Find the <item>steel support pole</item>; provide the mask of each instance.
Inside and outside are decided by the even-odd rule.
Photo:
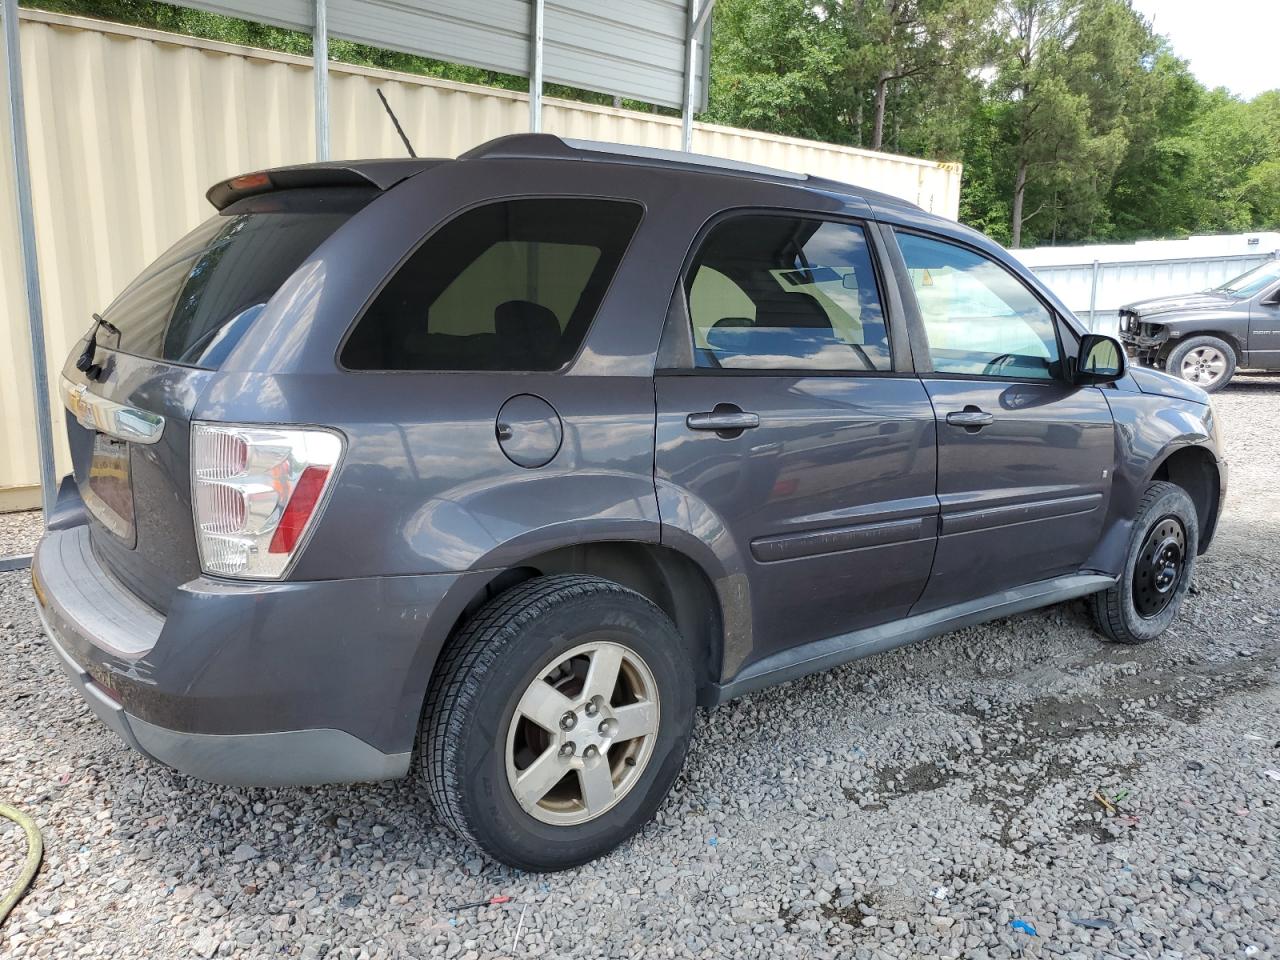
[[[530,47],[529,94],[530,114],[530,131],[536,133],[541,132],[542,124],[542,109],[544,49],[544,19],[545,15],[544,0],[531,0]]]
[[[313,58],[314,62],[314,103],[315,115],[316,159],[320,161],[327,161],[330,156],[330,136],[327,13],[327,0],[314,0]]]
[[[18,0],[3,0],[2,13],[9,99],[12,160],[18,214],[20,247],[24,271],[40,472],[42,505],[46,521],[51,514],[56,495],[50,391],[45,346],[43,314],[37,255],[22,78]]]
[[[1092,272],[1091,289],[1089,311],[1089,328],[1091,331],[1095,329],[1095,317],[1098,287],[1099,282],[1100,262],[1096,259],[1092,265]]]
[[[692,152],[694,102],[696,90],[698,39],[715,4],[715,0],[689,0],[689,19],[686,40],[686,67],[684,81],[684,100],[682,112],[682,134],[681,149],[687,152]]]

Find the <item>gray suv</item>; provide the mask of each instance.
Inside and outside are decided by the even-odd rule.
[[[1120,310],[1120,336],[1131,356],[1143,364],[1161,368],[1212,393],[1227,384],[1238,368],[1280,371],[1280,259],[1273,259],[1218,287],[1196,294],[1150,299],[1129,304]]]
[[[211,188],[216,214],[168,251],[97,317],[60,374],[73,464],[33,564],[34,590],[51,643],[91,709],[136,751],[185,773],[222,784],[277,785],[414,777],[445,821],[496,859],[530,870],[567,868],[607,852],[650,820],[682,767],[696,709],[934,634],[1073,598],[1089,597],[1103,635],[1123,643],[1155,639],[1173,621],[1216,525],[1227,478],[1211,409],[1202,390],[1154,371],[1127,367],[1117,341],[1091,334],[1032,276],[988,238],[897,199],[833,182],[701,158],[522,134],[489,143],[458,159],[331,163],[251,173]]]

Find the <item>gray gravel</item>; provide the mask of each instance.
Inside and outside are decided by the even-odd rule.
[[[0,558],[31,553],[43,527],[41,510],[0,513]]]
[[[857,957],[1280,957],[1280,785],[1265,772],[1280,769],[1280,589],[1275,578],[1280,520],[1280,379],[1243,378],[1214,400],[1228,437],[1232,490],[1229,512],[1182,617],[1160,644],[1133,649],[1100,644],[1079,602],[967,630],[746,698],[701,718],[688,768],[659,817],[633,842],[605,860],[555,876],[522,875],[480,859],[439,825],[411,783],[302,790],[239,790],[205,785],[146,764],[123,748],[72,694],[40,637],[25,573],[0,578],[0,796],[34,813],[44,829],[49,854],[34,889],[0,934],[0,956],[242,957]],[[22,848],[13,829],[0,830],[0,887],[17,873]],[[458,915],[449,905],[502,894],[514,902]]]

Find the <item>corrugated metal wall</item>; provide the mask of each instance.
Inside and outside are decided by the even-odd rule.
[[[238,172],[313,159],[313,93],[310,60],[37,11],[23,11],[21,29],[35,211],[51,370],[57,372],[72,345],[86,331],[90,317],[169,244],[213,212],[203,197],[208,185]],[[420,154],[452,156],[498,135],[528,130],[528,104],[523,94],[333,64],[331,68],[332,154],[337,158],[402,155],[403,149],[373,90],[382,86]],[[911,200],[953,218],[958,210],[960,167],[706,125],[695,126],[695,151],[861,183]],[[0,381],[0,508],[34,504],[38,475],[21,266],[10,164],[0,164],[0,347],[6,362]],[[679,147],[679,120],[546,99],[543,129],[568,136],[671,148]],[[68,469],[59,408],[55,413],[59,473]],[[8,157],[8,124],[0,124],[0,149]]]

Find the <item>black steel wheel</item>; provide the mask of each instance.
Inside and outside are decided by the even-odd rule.
[[[1143,619],[1150,619],[1162,613],[1173,600],[1186,565],[1186,531],[1178,518],[1166,515],[1150,528],[1144,540],[1134,568],[1132,585],[1135,609]]]
[[[1185,489],[1172,483],[1157,480],[1149,485],[1137,508],[1124,570],[1114,586],[1093,596],[1091,600],[1094,616],[1102,633],[1111,641],[1133,644],[1154,640],[1163,633],[1176,618],[1192,579],[1199,540],[1198,519],[1194,505]]]

